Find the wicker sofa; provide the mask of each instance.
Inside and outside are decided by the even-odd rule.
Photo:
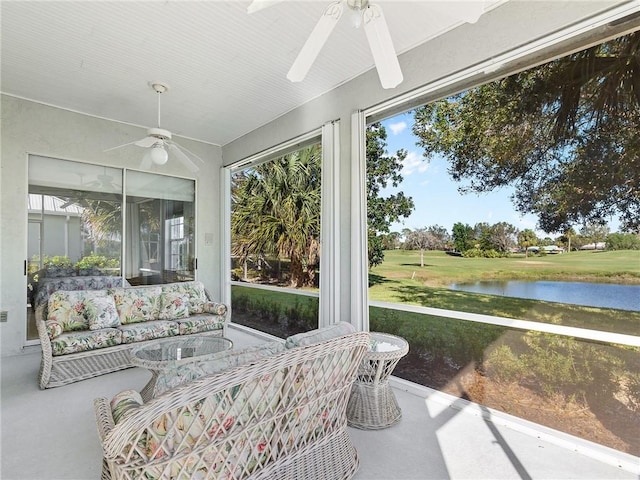
[[[160,390],[145,404],[137,390],[121,392],[112,399],[98,398],[94,402],[99,434],[104,452],[102,479],[267,479],[347,479],[354,475],[359,465],[357,453],[347,432],[346,405],[358,367],[369,344],[369,335],[363,332],[355,333],[350,324],[340,323],[333,327],[291,337],[285,343],[273,342],[243,350],[224,352],[209,360],[178,367],[165,373],[167,382],[159,382]]]
[[[39,384],[42,389],[60,386],[133,366],[130,361],[129,349],[160,338],[190,334],[223,336],[227,309],[225,305],[211,301],[202,283],[195,281],[143,287],[122,287],[99,289],[90,289],[98,283],[90,277],[74,277],[73,289],[52,291],[41,299],[35,310],[35,317],[42,350]]]

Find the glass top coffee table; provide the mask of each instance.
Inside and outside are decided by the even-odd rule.
[[[191,362],[206,360],[233,347],[233,342],[225,337],[202,335],[191,335],[187,337],[173,337],[165,339],[160,339],[139,347],[134,347],[130,352],[132,365],[145,368],[151,371],[152,377],[140,393],[145,402],[152,398],[158,376],[164,371],[169,368]]]

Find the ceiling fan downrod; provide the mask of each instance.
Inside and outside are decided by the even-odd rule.
[[[161,82],[155,81],[151,81],[153,82],[149,82],[149,86],[157,93],[158,101],[158,113],[157,128],[161,129],[161,94],[167,92],[170,87],[166,84]]]

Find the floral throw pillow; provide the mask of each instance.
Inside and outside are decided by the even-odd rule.
[[[161,291],[161,287],[144,287],[141,288],[114,289],[114,298],[121,324],[127,324],[141,322],[158,319]]]
[[[88,329],[88,322],[85,316],[85,311],[86,291],[60,291],[55,292],[50,295],[48,305],[48,320],[52,320],[58,322],[62,327],[63,331],[85,330]]]
[[[203,284],[198,281],[191,281],[189,282],[184,282],[176,285],[176,290],[180,292],[188,295],[189,305],[189,314],[196,314],[205,313],[204,306],[208,301]]]
[[[209,313],[214,314],[220,316],[224,316],[227,312],[227,307],[225,304],[214,302],[205,302],[203,308],[204,313]]]
[[[48,336],[52,340],[59,336],[63,333],[63,327],[58,321],[54,320],[47,320],[45,323]]]
[[[114,396],[110,403],[113,419],[116,424],[135,410],[145,403],[138,392],[134,390],[127,390],[119,393]]]
[[[185,318],[189,316],[189,298],[186,294],[175,291],[166,291],[162,293],[161,298],[159,314],[158,318],[161,320],[168,320],[181,318]]]
[[[90,330],[96,330],[104,328],[115,327],[120,326],[120,319],[117,312],[114,298],[110,296],[106,296],[104,297],[100,297],[88,298],[85,303],[85,316],[88,321]]]

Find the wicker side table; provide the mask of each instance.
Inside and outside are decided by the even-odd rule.
[[[388,427],[398,422],[402,415],[401,411],[394,394],[388,383],[388,379],[399,360],[408,353],[409,347],[405,339],[393,335],[371,332],[372,350],[366,353],[358,371],[357,378],[353,385],[347,408],[347,422],[349,426],[364,429],[380,429]],[[390,344],[398,348],[391,351],[374,351],[375,344]]]

